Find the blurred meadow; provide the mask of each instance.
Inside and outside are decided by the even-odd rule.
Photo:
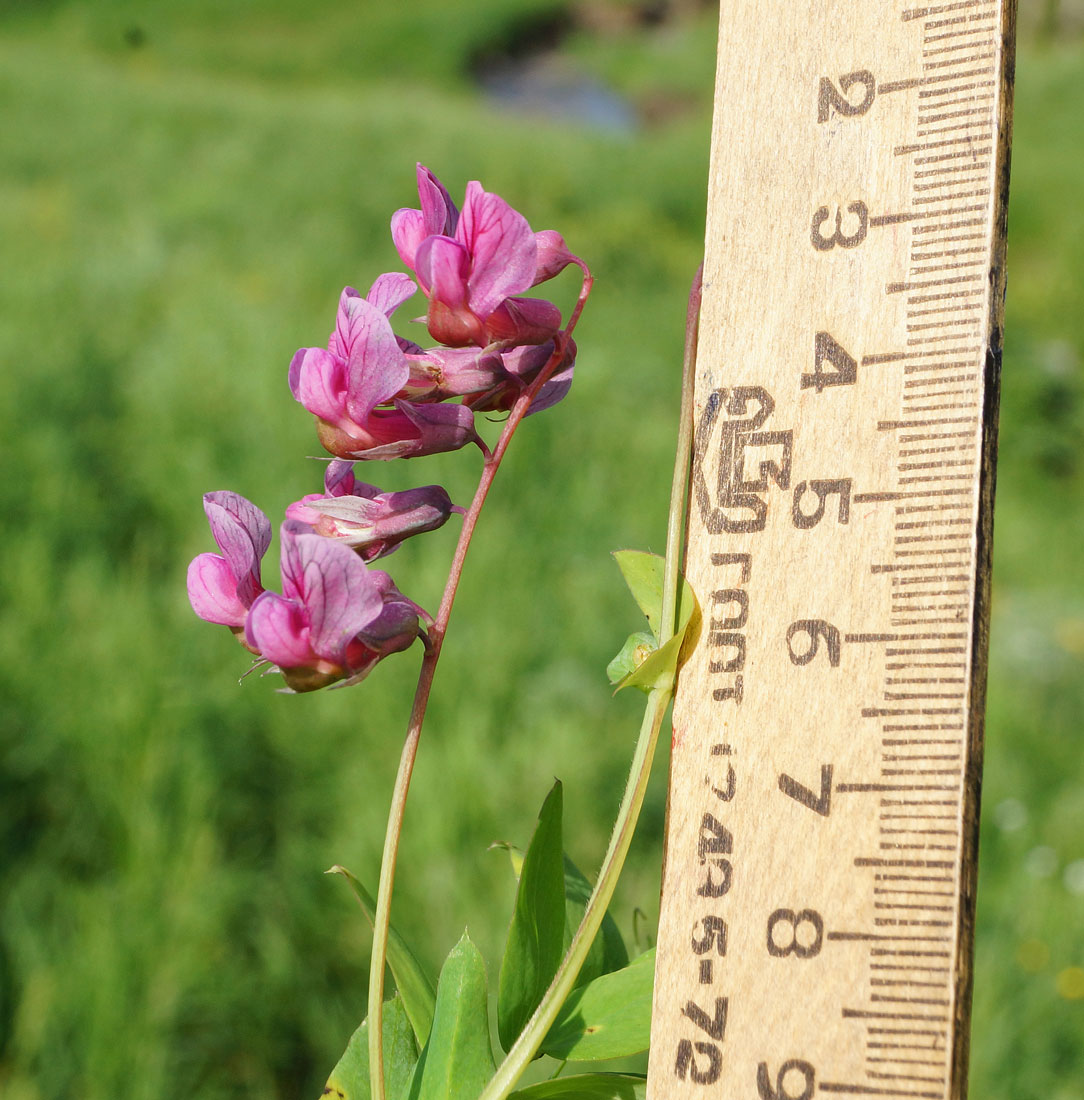
[[[206,489],[234,488],[274,515],[319,482],[311,418],[290,399],[285,372],[294,349],[325,340],[340,289],[399,265],[387,229],[392,210],[415,203],[414,161],[425,161],[457,194],[474,177],[527,213],[535,228],[557,227],[594,268],[598,285],[581,326],[576,386],[559,410],[528,422],[496,486],[466,571],[412,791],[396,898],[396,921],[434,967],[468,925],[495,975],[515,885],[494,840],[525,844],[554,774],[563,778],[570,854],[593,873],[613,819],[638,723],[639,699],[612,698],[602,670],[638,620],[608,553],[621,546],[663,549],[686,289],[702,248],[715,31],[710,4],[491,0],[331,3],[326,0],[0,0],[0,432],[7,533],[0,550],[0,1095],[6,1100],[207,1100],[315,1097],[364,1010],[369,932],[344,883],[321,872],[340,861],[372,884],[418,657],[386,661],[362,688],[288,699],[256,677],[237,685],[246,657],[229,635],[194,618],[183,588],[187,561],[211,545],[199,498]],[[1084,1095],[1084,239],[1084,18],[1070,0],[1021,0],[975,1000],[971,1095],[982,1100],[1080,1100]],[[666,761],[661,758],[615,910],[624,933],[650,939],[656,917]],[[451,528],[404,547],[390,565],[402,589],[434,607],[455,539]],[[479,463],[466,451],[372,473],[386,489],[439,480],[465,504]],[[526,69],[567,117],[510,111],[509,74]],[[523,51],[540,42],[553,50],[539,70]],[[556,290],[567,308],[577,284],[567,273]]]

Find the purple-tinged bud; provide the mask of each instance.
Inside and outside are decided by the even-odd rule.
[[[554,277],[567,266],[576,261],[576,257],[569,251],[561,234],[553,230],[536,232],[534,236],[537,252],[536,268],[532,285],[537,285]]]
[[[486,324],[486,334],[490,342],[505,347],[532,344],[541,344],[553,339],[561,326],[561,313],[554,304],[546,300],[517,297],[506,299],[488,318]]]
[[[340,458],[351,460],[385,460],[416,457],[459,449],[477,439],[472,409],[460,404],[440,405],[417,404],[396,400],[394,409],[376,409],[367,417],[365,427],[350,425],[349,430],[317,418],[317,435],[326,450]]]
[[[403,541],[412,535],[439,529],[455,509],[446,491],[437,484],[414,489],[382,493],[370,486],[363,487],[371,491],[330,497],[308,497],[287,509],[287,516],[311,523],[315,533],[341,542],[355,550],[367,563],[391,553]]]
[[[518,398],[550,360],[555,348],[555,341],[551,340],[543,344],[519,346],[501,354],[508,380],[483,394],[466,397],[465,401],[477,412],[510,410]],[[562,400],[571,387],[575,357],[577,349],[574,341],[568,338],[563,356],[532,402],[527,415],[547,409]]]
[[[410,367],[410,377],[402,392],[404,397],[413,402],[432,402],[484,392],[508,378],[500,352],[494,349],[435,347],[407,356]]]

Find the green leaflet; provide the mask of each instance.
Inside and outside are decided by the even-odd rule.
[[[387,949],[387,959],[419,1046],[425,1045],[433,1020],[435,994],[432,983],[413,952],[399,933],[392,926],[389,930]],[[339,874],[346,878],[371,924],[374,918],[375,899],[352,873],[337,864],[326,872]]]
[[[621,650],[607,668],[608,680],[616,685],[614,692],[633,685],[648,694],[654,688],[672,685],[678,670],[690,654],[699,636],[701,621],[699,603],[691,587],[682,578],[679,591],[678,626],[673,637],[662,647],[658,648],[659,626],[661,619],[663,578],[665,562],[660,556],[638,551],[615,551],[614,556],[632,594],[648,620],[652,633],[638,632],[630,635]]]
[[[417,1063],[407,1093],[389,1094],[389,1100],[476,1100],[495,1070],[489,1034],[486,973],[482,957],[465,932],[445,961],[438,982],[434,1018],[430,1037]]]
[[[647,619],[653,635],[657,638],[659,633],[663,595],[665,559],[659,555],[633,550],[614,551],[613,556],[634,598]]]
[[[577,986],[583,985],[602,975],[628,966],[628,953],[619,929],[611,914],[607,912],[577,979]],[[565,902],[565,930],[561,955],[567,952],[574,934],[579,926],[592,891],[592,885],[566,853],[563,857]]]
[[[524,858],[520,875],[515,906],[510,925],[498,980],[498,1035],[506,1051],[510,1048],[539,1003],[555,974],[563,956],[565,925],[565,896],[562,839],[562,786],[558,780],[553,786],[542,807],[534,835]]]
[[[558,1078],[536,1084],[510,1094],[509,1100],[646,1100],[646,1078],[638,1075],[611,1073],[597,1073]]]
[[[582,966],[576,984],[582,985],[602,975],[627,966],[629,961],[628,952],[615,920],[608,910],[603,919],[602,926]],[[564,854],[565,928],[562,952],[567,954],[573,935],[579,926],[592,891],[591,883],[566,853]],[[507,842],[497,842],[490,846],[507,851],[515,876],[520,876],[524,857],[521,851]]]
[[[384,1078],[387,1094],[392,1097],[400,1096],[408,1085],[418,1058],[418,1050],[413,1031],[401,998],[396,994],[384,1004],[383,1017]],[[324,1090],[324,1096],[333,1100],[371,1100],[368,1041],[368,1024],[366,1020],[353,1034],[344,1053],[330,1075]]]
[[[657,639],[651,632],[639,631],[630,635],[619,652],[608,665],[606,671],[609,682],[616,685],[629,686],[624,682],[657,648]]]
[[[542,1043],[541,1051],[561,1060],[590,1061],[622,1057],[647,1049],[649,1042],[655,950],[651,948],[624,969],[607,974],[572,992]]]

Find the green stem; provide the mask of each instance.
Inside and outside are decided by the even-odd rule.
[[[374,938],[371,958],[367,1018],[371,1100],[385,1100],[382,1034],[384,981],[392,895],[406,801],[432,685],[467,554],[482,507],[513,436],[535,397],[561,363],[565,349],[592,288],[593,280],[586,266],[576,260],[583,273],[580,295],[564,331],[558,335],[552,355],[530,386],[517,398],[504,425],[496,447],[491,453],[481,442],[484,458],[483,471],[471,505],[465,516],[448,578],[434,625],[430,629],[393,791],[385,837],[374,917]]]
[[[674,687],[673,682],[656,686],[649,695],[628,780],[613,833],[596,884],[568,950],[542,1000],[478,1100],[504,1100],[533,1059],[569,994],[600,928],[625,860],[645,795],[658,736]],[[691,460],[695,356],[702,273],[701,267],[694,278],[690,294],[685,347],[679,432],[669,512],[662,615],[659,639],[660,646],[673,636],[676,624],[677,594],[684,540],[685,510]]]

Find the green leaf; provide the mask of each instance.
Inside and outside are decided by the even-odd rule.
[[[607,912],[603,919],[602,926],[589,951],[576,982],[577,986],[583,985],[602,975],[628,966],[628,953],[618,927],[611,914]],[[574,934],[582,920],[584,911],[592,891],[592,885],[566,853],[564,857],[565,931],[561,957],[567,952]]]
[[[636,687],[648,694],[657,687],[667,687],[672,685],[676,677],[684,638],[683,633],[672,636],[661,648],[654,650],[616,685],[615,693],[627,687]]]
[[[534,1011],[553,978],[562,958],[565,926],[564,878],[562,840],[562,786],[558,780],[553,786],[542,807],[536,829],[524,859],[519,881],[516,901],[500,969],[498,985],[498,1033],[505,1050],[509,1049]]]
[[[606,671],[610,684],[617,684],[626,679],[652,653],[657,649],[657,641],[651,633],[641,630],[630,635],[620,651],[607,667]]]
[[[412,1027],[400,997],[397,993],[384,1005],[383,1022],[384,1074],[386,1091],[389,1096],[400,1096],[411,1078],[418,1059],[418,1051]],[[343,1055],[329,1076],[323,1095],[334,1100],[371,1100],[369,1067],[368,1026],[367,1020],[354,1032]]]
[[[533,1085],[510,1094],[509,1100],[645,1100],[647,1093],[646,1076],[612,1073],[597,1073],[558,1078]]]
[[[568,998],[541,1045],[542,1052],[563,1060],[592,1061],[626,1056],[647,1049],[649,1042],[655,952],[653,948],[636,958],[627,968],[603,976],[575,990]]]
[[[484,963],[480,954],[465,932],[462,938],[446,959],[438,981],[434,1019],[430,1037],[415,1068],[405,1100],[476,1100],[495,1070],[489,1034],[487,985]]]
[[[654,636],[658,638],[663,598],[663,584],[665,561],[661,556],[642,551],[622,550],[612,553],[632,594],[648,621]]]
[[[632,685],[647,693],[657,686],[666,686],[672,684],[678,670],[692,652],[701,631],[701,616],[699,603],[692,589],[684,579],[680,580],[679,591],[678,622],[674,637],[659,649],[657,644],[661,617],[664,559],[656,555],[638,551],[615,551],[614,556],[636,601],[647,618],[652,631],[650,636],[642,632],[630,635],[622,649],[607,668],[607,674],[616,691]]]
[[[628,966],[629,957],[623,938],[609,910],[604,916],[601,928],[584,962],[576,983],[582,985],[606,973]],[[592,892],[592,884],[565,852],[563,858],[564,871],[565,927],[562,949],[562,958],[567,952],[574,934],[581,923],[586,906]],[[507,851],[514,874],[518,877],[521,873],[524,856],[521,850],[506,842],[496,842],[489,847]]]
[[[426,1042],[432,1025],[435,996],[433,984],[414,953],[393,925],[389,930],[387,949],[387,960],[420,1048]],[[348,881],[369,921],[373,923],[376,904],[374,898],[351,872],[339,865],[329,868],[328,874],[334,873],[342,875]]]

